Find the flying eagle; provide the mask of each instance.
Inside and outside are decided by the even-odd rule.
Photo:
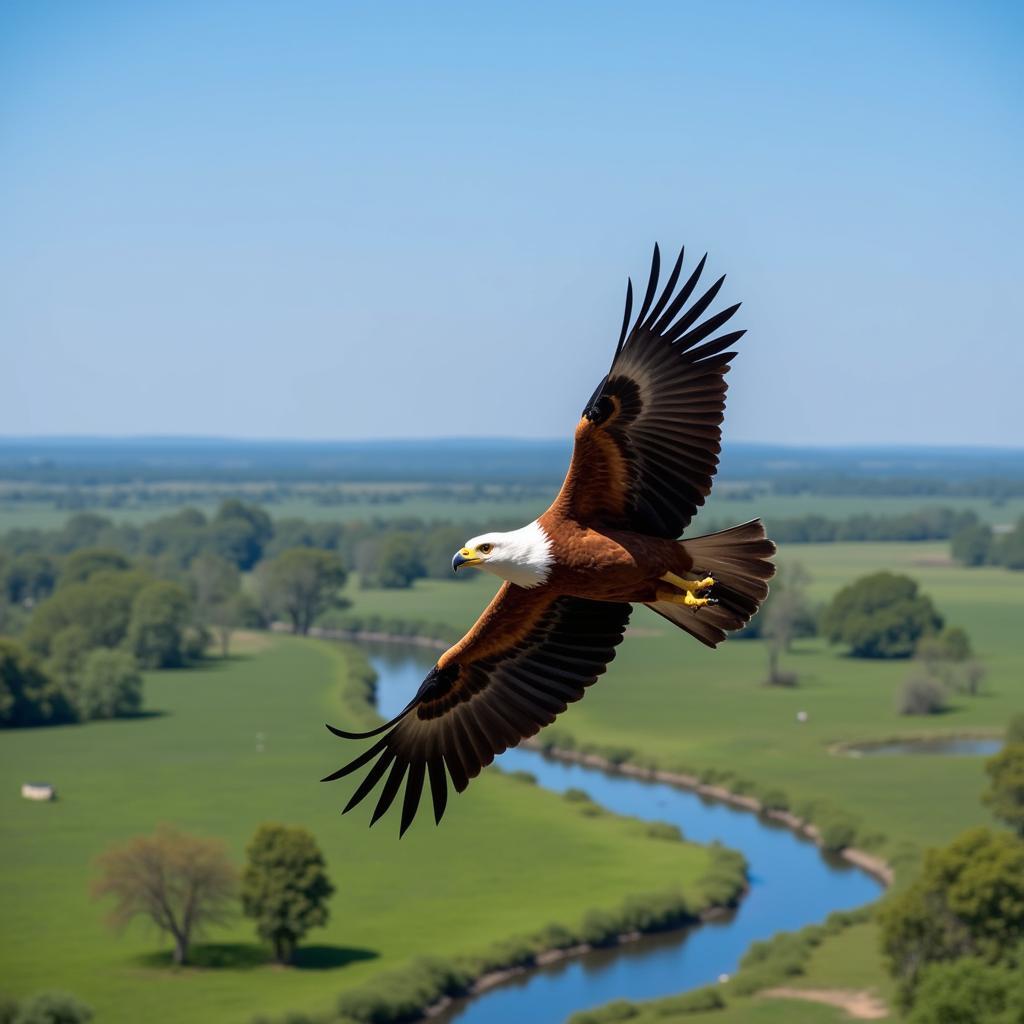
[[[723,276],[691,303],[708,256],[704,256],[677,290],[685,254],[681,251],[659,295],[660,253],[655,245],[649,281],[639,312],[632,322],[632,282],[628,283],[622,328],[610,369],[583,410],[565,483],[549,509],[535,521],[515,531],[474,536],[453,558],[453,570],[476,567],[505,581],[468,634],[440,656],[408,706],[390,722],[365,733],[328,729],[342,739],[377,739],[366,751],[322,781],[335,780],[370,766],[343,812],[354,808],[385,778],[370,825],[388,811],[404,782],[400,835],[411,825],[428,779],[436,822],[445,812],[449,778],[458,793],[501,753],[550,724],[605,671],[623,637],[634,604],[644,604],[712,648],[751,618],[767,594],[775,548],[758,519],[712,535],[677,540],[710,492],[718,461],[728,368],[744,330],[715,335],[736,313],[739,303],[704,318],[723,285]]]

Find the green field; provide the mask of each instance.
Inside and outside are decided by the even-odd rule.
[[[514,523],[530,521],[547,507],[557,488],[543,497],[522,498],[408,494],[381,486],[376,500],[360,500],[342,504],[322,504],[312,496],[296,496],[281,500],[261,500],[273,518],[299,517],[312,521],[346,522],[378,518],[388,520],[404,517],[467,523]],[[714,496],[700,515],[704,521],[739,522],[759,515],[770,524],[773,518],[793,518],[816,514],[834,520],[862,514],[895,516],[933,506],[972,510],[983,520],[996,525],[1013,523],[1024,514],[1024,499],[1012,499],[997,503],[985,498],[909,496],[899,497],[788,495],[769,494],[748,498]],[[0,495],[0,533],[13,528],[58,529],[74,512],[49,501],[19,502]],[[191,501],[169,490],[162,501],[107,507],[101,505],[87,509],[117,522],[141,525],[189,503],[212,515],[219,501],[210,495]]]
[[[400,843],[391,817],[369,830],[365,808],[343,818],[337,813],[352,788],[316,781],[352,752],[322,729],[323,720],[353,719],[353,708],[340,706],[347,662],[338,647],[322,641],[255,637],[259,650],[203,670],[155,673],[147,677],[147,706],[159,713],[146,719],[1,733],[0,872],[0,990],[19,996],[51,987],[70,990],[93,1006],[101,1022],[172,1021],[247,1022],[256,1012],[324,1011],[340,991],[425,953],[442,955],[474,951],[498,939],[529,933],[552,921],[576,923],[591,906],[614,908],[629,894],[688,887],[711,862],[706,849],[648,838],[639,824],[607,816],[586,818],[553,795],[490,771],[451,808],[441,830],[423,813]],[[254,945],[252,923],[243,918],[209,937],[222,947],[199,955],[224,957],[236,966],[174,970],[152,963],[153,953],[167,947],[141,924],[116,939],[103,926],[104,908],[88,898],[92,859],[110,843],[153,829],[161,821],[226,840],[233,858],[241,863],[245,844],[261,821],[301,824],[313,831],[324,850],[335,888],[329,926],[312,934],[296,968],[277,968],[263,963],[267,952]],[[29,779],[56,783],[61,799],[50,805],[20,800],[18,786]],[[265,753],[256,750],[257,733],[264,734]]]

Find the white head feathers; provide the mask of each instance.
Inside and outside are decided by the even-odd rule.
[[[551,548],[551,540],[538,522],[535,521],[517,530],[503,533],[494,532],[474,537],[467,542],[466,547],[476,552],[480,560],[476,566],[523,588],[530,588],[545,583],[550,573],[554,560]],[[481,552],[481,546],[485,547],[485,552]]]

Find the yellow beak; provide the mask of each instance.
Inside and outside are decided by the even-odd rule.
[[[477,565],[481,560],[474,549],[470,548],[463,548],[454,555],[452,562],[453,572],[457,572],[459,568],[465,565]]]

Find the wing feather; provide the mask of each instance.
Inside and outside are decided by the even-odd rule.
[[[385,735],[370,748],[324,780],[338,779],[371,764],[343,811],[347,812],[360,803],[385,779],[370,822],[375,823],[393,804],[404,782],[399,834],[404,834],[414,819],[428,778],[435,820],[439,823],[447,807],[447,777],[459,793],[500,753],[533,735],[581,697],[612,661],[630,614],[631,606],[553,595],[545,589],[527,590],[506,583],[469,633],[439,659],[406,712],[388,725]]]
[[[704,255],[676,292],[685,257],[682,250],[657,300],[660,254],[656,246],[649,280],[642,305],[631,329],[625,329],[608,374],[596,389],[577,428],[573,455],[567,478],[548,515],[566,515],[585,523],[674,539],[680,535],[709,495],[718,463],[727,386],[724,378],[736,353],[729,350],[744,334],[743,330],[718,334],[740,308],[738,303],[706,317],[724,284],[722,276],[694,300],[708,258]],[[632,296],[630,287],[625,323],[630,323]]]

